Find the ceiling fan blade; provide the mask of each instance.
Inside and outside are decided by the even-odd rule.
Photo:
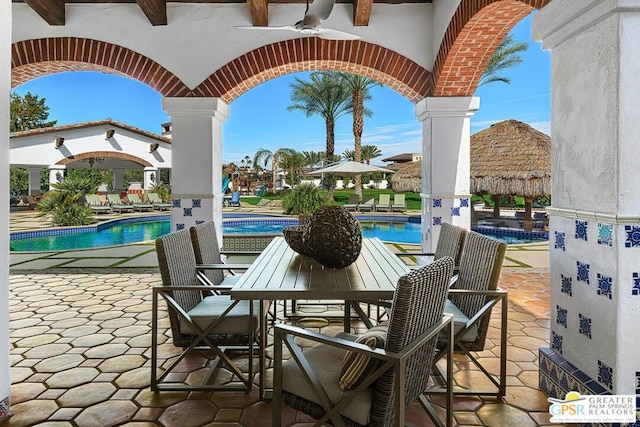
[[[298,32],[298,30],[295,26],[289,25],[285,26],[234,26],[234,28],[242,29],[247,30],[267,30],[265,31],[274,30],[286,30]]]
[[[360,36],[353,34],[333,29],[326,28],[322,28],[317,32],[316,36],[323,39],[334,40],[356,40],[361,38]]]
[[[310,6],[308,11],[305,15],[305,17],[309,16],[313,16],[322,21],[326,20],[330,15],[335,2],[335,0],[314,0]]]

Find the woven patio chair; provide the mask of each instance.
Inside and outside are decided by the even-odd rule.
[[[253,366],[253,354],[256,332],[259,326],[259,302],[239,301],[231,300],[228,295],[220,295],[216,287],[206,285],[199,276],[189,230],[185,229],[161,237],[156,240],[156,248],[163,285],[153,287],[152,340],[151,387],[152,391],[177,390],[250,390],[252,386]],[[181,354],[163,365],[164,372],[159,373],[158,359],[159,331],[159,303],[160,297],[166,302],[173,344],[183,349]],[[186,377],[182,382],[177,382],[176,377],[185,376],[183,369],[178,369],[181,362],[195,352],[211,360],[209,370],[198,384]],[[248,351],[249,358],[247,375],[246,376],[227,354],[227,350],[239,350]],[[226,384],[210,384],[218,364],[224,365],[237,380]]]
[[[335,426],[404,426],[406,408],[417,398],[436,425],[452,425],[451,409],[452,395],[448,394],[446,400],[446,413],[444,422],[439,418],[431,404],[421,393],[427,387],[438,335],[446,330],[452,340],[452,317],[442,313],[454,264],[451,258],[445,257],[423,268],[414,270],[399,279],[394,296],[390,321],[386,324],[378,325],[359,337],[343,333],[333,337],[287,325],[278,325],[274,328],[275,342],[273,411],[273,426],[281,426],[281,405],[284,403],[317,419],[316,427],[329,422]],[[317,341],[316,345],[302,352],[296,343],[296,338]],[[292,356],[291,360],[283,361],[282,346],[284,342]],[[449,350],[447,368],[450,380],[453,353]]]
[[[454,395],[483,395],[503,397],[506,392],[507,330],[508,309],[507,302],[508,292],[497,288],[507,244],[471,231],[467,233],[460,261],[457,278],[451,287],[444,311],[454,315],[455,335],[455,352],[467,357],[487,378],[488,388],[478,388],[468,384],[454,388]],[[499,373],[495,375],[490,373],[490,369],[482,365],[474,353],[484,350],[492,309],[499,304],[501,309],[500,334],[500,360]],[[427,391],[427,395],[447,392],[449,390],[435,387]],[[436,354],[436,359],[444,356],[447,348],[443,346],[441,351]],[[447,340],[443,340],[442,344],[447,344]]]
[[[435,252],[431,253],[398,253],[397,255],[401,257],[415,257],[418,265],[423,265],[427,263],[432,259],[435,260],[447,255],[453,259],[457,267],[459,263],[467,233],[466,229],[447,223],[442,223]]]

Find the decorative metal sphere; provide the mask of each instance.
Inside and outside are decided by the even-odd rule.
[[[359,256],[362,245],[362,233],[359,222],[345,209],[339,206],[321,206],[312,216],[303,232],[303,242],[306,251],[317,261],[327,267],[338,268],[345,267],[353,263]]]

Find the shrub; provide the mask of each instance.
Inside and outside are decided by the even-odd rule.
[[[298,215],[307,215],[312,213],[326,203],[326,195],[312,183],[300,184],[283,198],[283,205],[287,214]]]

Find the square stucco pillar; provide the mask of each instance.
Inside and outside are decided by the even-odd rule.
[[[638,151],[640,136],[639,104],[640,96],[640,0],[554,0],[534,17],[534,38],[543,41],[543,47],[552,51],[552,206],[548,209],[550,221],[551,346],[540,350],[540,386],[550,396],[564,398],[568,390],[586,394],[640,394],[640,240],[640,157]]]
[[[9,104],[11,65],[11,35],[12,31],[11,2],[3,1],[0,5],[0,165],[0,200],[4,201],[0,205],[0,423],[8,418],[9,410],[10,385],[9,338],[9,205],[6,201],[9,197]]]
[[[479,97],[440,97],[438,98],[426,98],[416,104],[415,115],[422,123],[423,128],[422,139],[423,170],[422,175],[422,250],[426,252],[434,252],[438,240],[441,224],[445,222],[469,229],[471,217],[470,186],[470,119],[479,107]]]
[[[163,107],[172,120],[172,177],[171,184],[173,204],[171,217],[173,230],[180,230],[212,219],[217,227],[219,244],[222,245],[222,203],[223,199],[222,188],[222,126],[229,114],[229,106],[217,98],[163,98]]]

